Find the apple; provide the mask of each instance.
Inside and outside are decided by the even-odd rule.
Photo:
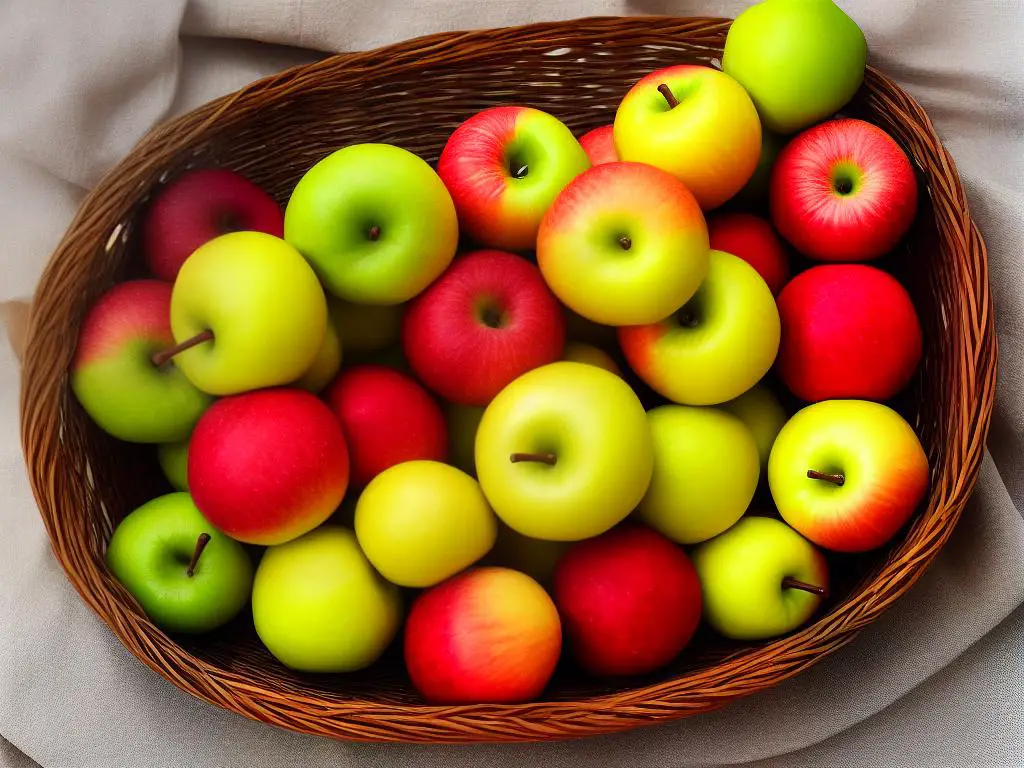
[[[592,129],[583,135],[579,140],[580,144],[586,153],[591,165],[595,166],[605,163],[618,161],[619,157],[615,147],[613,133],[613,125],[609,124]]]
[[[188,491],[187,462],[189,439],[170,443],[164,443],[157,446],[158,461],[165,476],[173,488],[178,491]]]
[[[809,402],[840,398],[883,400],[891,398],[909,383],[922,357],[923,343],[921,326],[912,301],[905,288],[892,276],[870,265],[822,265],[805,271],[792,280],[779,296],[778,305],[783,324],[777,369],[782,382],[798,397]]]
[[[574,541],[598,535],[621,521],[636,507],[650,482],[654,459],[651,434],[643,407],[632,389],[619,377],[593,365],[562,361],[530,371],[512,382],[487,406],[477,432],[475,456],[477,474],[482,488],[495,513],[508,525],[527,537],[564,541]]]
[[[358,488],[364,486],[386,469],[402,462],[418,459],[446,460],[447,440],[445,419],[440,407],[416,381],[401,372],[379,365],[361,365],[342,372],[325,393],[325,398],[341,425],[348,447],[351,463],[351,483]]]
[[[337,333],[346,361],[351,362],[365,362],[376,354],[400,344],[401,334],[401,323],[405,305],[354,304],[332,296],[327,296],[327,304],[330,321]]]
[[[827,564],[824,557],[805,539],[781,521],[769,517],[751,516],[743,519],[724,533],[696,548],[692,553],[693,562],[700,580],[705,618],[710,626],[725,637],[740,640],[762,640],[787,633],[807,622],[827,595],[829,581]]]
[[[407,307],[403,321],[403,349],[412,370],[427,386],[447,400],[466,405],[485,405],[507,384],[525,372],[560,359],[564,348],[565,326],[561,308],[537,268],[524,259],[511,253],[492,251],[475,251],[457,259],[448,271]]]
[[[545,590],[531,578],[515,570],[493,567],[473,568],[424,592],[413,603],[405,626],[404,641],[405,662],[414,687],[429,702],[439,704],[515,703],[528,701],[539,696],[553,673],[561,653],[561,625],[557,609]]]
[[[766,128],[781,133],[792,133],[821,120],[838,111],[850,101],[863,81],[867,56],[867,45],[862,30],[831,0],[765,0],[744,10],[733,22],[728,33],[722,59],[722,69],[742,84],[753,100]]]
[[[570,181],[589,167],[587,155],[569,129],[552,115],[530,107],[500,106],[479,112],[460,125],[447,141],[438,161],[438,173],[452,195],[462,230],[482,246],[515,251],[534,249],[541,218],[555,198]]]
[[[708,249],[707,228],[701,210],[685,185],[670,174],[645,164],[616,162],[596,166],[573,180],[545,214],[537,239],[537,261],[543,276],[554,293],[568,308],[592,321],[607,325],[635,325],[656,322],[678,310],[698,289],[708,270]]]
[[[693,637],[701,618],[701,588],[696,571],[684,551],[658,533],[640,526],[627,526],[614,529],[596,538],[574,544],[559,562],[555,575],[553,594],[562,619],[566,640],[576,660],[584,670],[594,675],[613,676],[645,674],[663,666],[680,654]]]
[[[546,588],[551,586],[556,566],[561,558],[572,545],[570,542],[545,540],[525,536],[499,521],[496,541],[492,550],[485,559],[488,564],[511,568],[526,574]]]
[[[738,418],[716,408],[667,405],[652,409],[647,413],[654,445],[654,469],[650,484],[637,512],[640,519],[676,543],[693,544],[712,538],[733,525],[747,511],[758,485],[760,466],[757,446],[749,429]]]
[[[443,272],[453,258],[458,242],[458,223],[452,199],[441,180],[424,160],[404,149],[392,145],[371,143],[348,146],[334,152],[311,167],[295,187],[285,211],[284,237],[308,259],[328,291],[338,297],[361,304],[400,304],[418,294]]]
[[[484,406],[468,406],[449,403],[446,407],[446,418],[448,441],[448,456],[451,464],[469,474],[475,476],[476,474],[474,453],[477,430],[485,410]]]
[[[842,552],[864,552],[887,543],[910,518],[929,487],[929,467],[927,457],[912,427],[895,411],[882,404],[860,400],[829,400],[805,407],[789,420],[777,437],[769,462],[768,475],[772,495],[783,518],[800,533],[821,547]]]
[[[268,548],[263,555],[256,572],[252,593],[252,611],[256,632],[265,646],[281,663],[296,671],[322,673],[351,672],[368,666],[378,659],[398,632],[403,610],[401,596],[397,587],[389,583],[375,571],[360,549],[353,531],[340,526],[325,525],[294,540]]]
[[[767,220],[748,213],[733,212],[710,215],[707,221],[710,247],[715,250],[724,251],[739,257],[755,268],[768,285],[773,295],[778,295],[790,275],[789,260],[785,247],[772,226]]]
[[[750,431],[756,444],[760,462],[762,477],[766,477],[767,466],[772,447],[779,432],[788,419],[788,415],[778,399],[768,387],[761,385],[756,385],[739,397],[721,404],[722,409],[740,419]]]
[[[150,204],[143,220],[142,235],[145,259],[153,275],[164,281],[173,282],[186,259],[203,244],[223,234],[236,231],[256,231],[283,238],[283,214],[277,202],[258,186],[240,174],[227,169],[197,169],[187,171],[158,191]]]
[[[295,382],[294,386],[316,393],[320,392],[334,379],[342,363],[342,348],[339,336],[333,323],[328,321],[325,327],[325,332],[321,346],[309,367],[301,377]]]
[[[841,119],[825,122],[796,136],[780,154],[772,174],[770,199],[772,220],[781,235],[801,252],[814,259],[835,262],[866,261],[880,257],[894,248],[913,223],[917,207],[917,183],[910,161],[896,142],[880,128],[862,120]]]
[[[70,368],[70,385],[79,403],[96,424],[113,436],[130,442],[161,443],[186,439],[212,399],[195,387],[173,361],[158,365],[153,356],[174,345],[170,322],[172,286],[156,280],[135,280],[116,285],[101,296],[85,315],[79,330],[77,344]]]
[[[563,360],[583,363],[593,365],[606,370],[618,376],[622,375],[621,370],[612,357],[604,351],[595,346],[579,342],[567,342],[563,355]]]
[[[636,83],[619,104],[614,120],[614,139],[619,158],[655,166],[673,175],[685,184],[704,210],[714,209],[739,192],[750,179],[757,165],[761,148],[761,124],[753,103],[742,86],[731,77],[715,69],[698,65],[678,65],[652,72]]]
[[[281,388],[264,390],[224,398],[215,402],[199,421],[192,436],[188,453],[188,482],[197,507],[212,524],[231,537],[250,544],[275,545],[296,538],[324,522],[338,508],[348,486],[349,456],[341,427],[329,408],[312,394],[300,389]]]
[[[256,232],[239,232],[223,235],[203,245],[186,260],[175,281],[170,304],[170,322],[176,344],[153,359],[163,361],[170,358],[198,388],[213,395],[226,395],[294,382],[310,368],[321,348],[327,325],[326,300],[316,276],[296,250],[279,238]]]
[[[778,156],[786,141],[785,137],[767,130],[762,125],[762,140],[758,163],[751,177],[747,183],[733,199],[733,201],[750,207],[761,208],[767,208],[769,193],[771,174]]]
[[[768,286],[754,268],[738,257],[721,251],[711,250],[707,277],[696,294],[675,314],[660,322],[620,328],[618,332],[622,350],[630,367],[653,389],[670,400],[686,405],[712,405],[735,398],[757,383],[773,364],[779,347],[780,329],[779,312]]]
[[[106,552],[106,561],[112,573],[133,596],[153,622],[167,631],[185,633],[204,633],[225,624],[238,614],[248,601],[253,580],[253,566],[242,546],[219,531],[203,517],[187,493],[171,493],[151,500],[128,514],[115,528]]]
[[[434,461],[408,461],[389,468],[374,478],[359,497],[355,514],[355,529],[361,547],[372,564],[388,580],[401,586],[422,588],[432,586],[466,568],[484,556],[494,546],[497,530],[497,521],[476,480],[457,468]]]

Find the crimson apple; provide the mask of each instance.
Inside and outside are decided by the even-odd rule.
[[[613,125],[609,124],[592,129],[583,135],[579,140],[590,161],[591,166],[612,162],[617,162],[619,158],[615,147],[613,133]]]
[[[710,245],[712,249],[730,253],[744,260],[758,272],[768,285],[774,295],[778,295],[789,276],[789,260],[785,247],[772,226],[766,219],[747,213],[729,212],[715,214],[708,217],[707,223]]]

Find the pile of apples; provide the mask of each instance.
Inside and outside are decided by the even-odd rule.
[[[885,403],[907,386],[922,356],[922,331],[910,296],[894,277],[867,263],[893,250],[914,221],[918,191],[912,166],[896,142],[877,126],[837,115],[865,76],[866,45],[860,29],[829,0],[765,0],[739,16],[729,34],[721,69],[685,64],[653,72],[629,89],[610,124],[578,138],[554,116],[527,106],[498,106],[473,115],[452,133],[435,168],[403,148],[381,144],[347,145],[319,161],[298,181],[284,211],[259,187],[228,169],[191,169],[157,190],[142,221],[143,249],[153,278],[123,282],[98,299],[81,326],[70,380],[77,399],[99,426],[123,441],[155,444],[168,480],[178,489],[131,512],[113,533],[105,559],[152,620],[170,632],[205,633],[233,620],[249,603],[256,632],[271,654],[294,671],[347,672],[373,664],[400,633],[410,681],[432,702],[515,702],[540,696],[562,656],[594,676],[639,675],[660,668],[682,654],[701,622],[729,639],[760,640],[788,633],[811,619],[829,593],[828,552],[861,552],[884,545],[905,525],[929,487],[928,460],[911,426]],[[777,379],[803,407],[790,417],[767,382]],[[807,267],[791,278],[794,250]]]

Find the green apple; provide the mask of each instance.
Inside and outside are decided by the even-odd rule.
[[[332,153],[309,169],[294,189],[285,212],[284,237],[308,259],[330,293],[350,301],[365,304],[399,304],[417,295],[444,271],[454,256],[458,241],[458,226],[453,200],[439,177],[425,161],[404,149],[391,145],[370,143],[349,146]]]
[[[722,60],[723,70],[741,83],[751,97],[766,128],[781,133],[792,133],[821,120],[838,111],[850,101],[863,81],[867,56],[866,40],[858,25],[831,0],[765,0],[748,8],[737,17],[729,30]]]
[[[338,333],[347,362],[364,362],[372,355],[400,345],[403,305],[356,304],[328,295],[328,312],[334,327]]]
[[[525,573],[546,588],[551,585],[556,567],[561,558],[572,545],[572,542],[546,540],[533,538],[522,535],[504,523],[499,523],[497,538],[494,547],[487,558],[487,562],[496,566],[509,568]]]
[[[763,129],[761,136],[761,147],[758,161],[753,174],[747,183],[733,199],[748,206],[765,208],[768,202],[770,177],[777,158],[786,142],[786,138],[775,133]]]
[[[476,476],[474,452],[477,430],[485,410],[484,406],[470,406],[454,404],[446,404],[446,414],[449,455],[450,463],[471,475]]]
[[[328,321],[325,328],[325,332],[321,346],[310,366],[301,377],[295,382],[295,386],[317,393],[324,389],[333,379],[340,368],[342,361],[342,347],[339,336],[333,323]]]
[[[787,413],[771,390],[760,384],[755,386],[739,397],[724,403],[720,407],[742,420],[752,434],[758,450],[762,472],[766,472],[770,453],[776,437],[788,419]]]
[[[176,442],[160,444],[157,448],[158,461],[165,476],[175,490],[180,491],[188,491],[187,463],[189,439]]]
[[[200,390],[217,395],[226,395],[295,382],[309,369],[321,349],[327,325],[326,299],[315,274],[299,253],[282,239],[260,232],[232,232],[205,243],[188,258],[177,275],[171,299],[171,324],[177,346],[173,361]]]
[[[347,672],[367,667],[380,656],[397,633],[402,617],[402,602],[398,588],[384,580],[373,568],[359,547],[355,534],[349,529],[332,525],[323,525],[302,536],[266,550],[257,569],[252,594],[253,621],[261,641],[278,660],[292,669],[310,672]]]
[[[240,544],[217,530],[201,515],[188,493],[172,493],[154,499],[133,510],[115,529],[106,553],[106,561],[113,574],[135,598],[149,617],[158,625],[168,631],[186,633],[203,633],[225,624],[237,614],[248,602],[253,579],[253,564]]]
[[[805,623],[820,605],[828,590],[828,570],[826,561],[813,545],[784,523],[773,518],[752,516],[743,519],[721,535],[697,547],[691,554],[701,585],[704,616],[710,626],[725,637],[741,640],[760,640],[787,633]]]
[[[654,446],[654,469],[649,488],[638,508],[638,516],[646,523],[677,543],[692,544],[712,538],[733,525],[746,511],[757,488],[759,476],[759,459],[756,445],[750,430],[736,417],[716,408],[667,405],[652,409],[648,415]]]
[[[373,566],[392,583],[408,587],[430,587],[466,568],[484,556],[493,546],[497,531],[497,521],[477,481],[457,468],[436,461],[416,460],[394,465],[377,475],[361,493],[356,507],[355,528],[360,545]]]
[[[629,386],[618,376],[590,364],[561,361],[528,371],[503,389],[487,407],[476,434],[475,462],[481,486],[494,511],[506,524],[527,537],[564,541],[575,541],[601,534],[625,518],[641,500],[650,482],[654,460],[651,433],[642,404]]]
[[[618,329],[620,345],[631,368],[653,389],[674,402],[690,405],[713,405],[736,398],[757,383],[772,366],[778,351],[781,333],[780,316],[771,290],[755,269],[739,257],[712,249],[708,274],[698,291],[677,313],[659,322],[640,326],[625,326]]]

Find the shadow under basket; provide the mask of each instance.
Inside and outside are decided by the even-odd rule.
[[[30,480],[56,556],[82,597],[136,657],[182,690],[235,713],[300,732],[354,740],[428,742],[545,740],[606,733],[709,711],[792,677],[851,640],[913,584],[950,536],[978,476],[993,402],[996,346],[984,243],[972,221],[957,171],[922,108],[883,74],[871,69],[848,113],[876,123],[896,138],[914,162],[921,188],[919,216],[903,247],[885,263],[909,287],[925,330],[925,361],[899,406],[923,439],[932,467],[930,495],[890,546],[865,556],[833,560],[838,590],[807,626],[781,639],[755,644],[728,644],[703,632],[676,663],[647,678],[596,683],[561,669],[540,701],[516,705],[428,706],[412,690],[402,667],[400,648],[393,647],[381,662],[356,675],[313,676],[294,674],[275,661],[258,643],[247,611],[222,631],[194,639],[171,636],[154,626],[109,572],[102,557],[113,527],[135,506],[168,490],[150,448],[119,443],[94,426],[72,396],[67,375],[85,310],[114,282],[140,273],[136,224],[147,199],[167,178],[187,167],[215,165],[241,171],[283,203],[308,167],[338,147],[361,142],[393,142],[434,162],[454,127],[480,109],[520,103],[551,112],[578,132],[612,121],[616,106],[631,84],[653,69],[685,62],[717,65],[730,21],[723,18],[591,18],[587,19],[426,37],[365,53],[336,56],[267,78],[154,129],[87,197],[43,275],[31,319],[22,393],[22,439]]]

